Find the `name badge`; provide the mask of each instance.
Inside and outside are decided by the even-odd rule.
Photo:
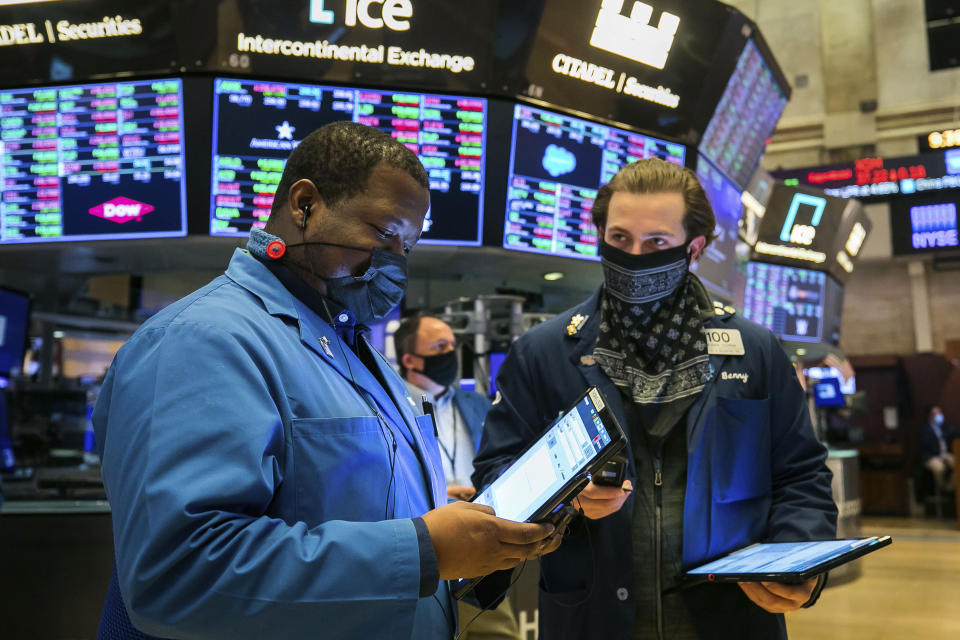
[[[704,333],[707,341],[707,352],[711,355],[744,355],[745,352],[740,331],[736,329],[704,329]]]

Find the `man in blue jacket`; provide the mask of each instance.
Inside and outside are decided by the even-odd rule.
[[[424,398],[432,404],[438,429],[438,442],[447,485],[447,497],[468,501],[476,493],[471,481],[474,455],[480,442],[483,423],[491,403],[486,397],[458,386],[459,363],[456,350],[456,340],[451,327],[438,318],[428,315],[421,315],[403,320],[394,335],[396,354],[402,376],[412,397],[420,404]],[[505,598],[498,607],[483,613],[473,605],[460,601],[458,607],[462,640],[519,640],[520,632],[509,599]]]
[[[104,382],[94,416],[97,441],[102,447],[103,476],[113,515],[118,598],[108,598],[99,637],[119,637],[114,630],[132,624],[142,632],[166,638],[315,638],[450,639],[457,622],[445,580],[483,574],[549,550],[557,541],[544,542],[552,527],[506,522],[479,505],[447,502],[433,421],[418,412],[400,377],[364,337],[363,323],[383,317],[398,304],[406,286],[406,254],[418,241],[429,200],[427,175],[414,154],[382,131],[343,121],[313,132],[293,151],[285,167],[266,229],[252,232],[247,251],[237,250],[225,274],[151,318],[120,350]]]
[[[771,640],[787,636],[782,613],[814,603],[823,580],[793,586],[773,583],[708,584],[688,588],[682,578],[684,570],[754,542],[834,538],[836,517],[824,447],[814,438],[804,394],[773,333],[737,316],[731,307],[715,306],[689,268],[714,236],[715,217],[693,172],[653,158],[627,165],[599,191],[591,212],[599,233],[604,284],[589,300],[528,332],[514,344],[496,380],[499,392],[487,419],[473,479],[478,489],[490,483],[506,463],[535,439],[560,411],[569,407],[589,386],[598,386],[629,434],[628,478],[620,488],[589,485],[574,502],[585,516],[569,531],[557,552],[541,560],[540,636],[551,640],[690,639]]]

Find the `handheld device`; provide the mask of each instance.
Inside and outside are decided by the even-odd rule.
[[[626,457],[622,454],[617,454],[610,459],[599,469],[592,475],[592,480],[595,484],[603,486],[622,487],[626,471]]]
[[[626,437],[619,423],[597,388],[590,388],[507,467],[496,480],[471,501],[492,507],[498,517],[519,522],[551,522],[560,530],[571,517],[573,511],[564,508],[603,466],[625,446]],[[455,596],[459,598],[473,587],[480,578],[459,581],[455,589]]]
[[[800,583],[836,567],[889,545],[892,541],[891,536],[872,536],[863,538],[799,542],[757,543],[733,552],[723,557],[686,572],[687,578],[694,581],[725,582],[755,582],[762,581],[792,583]]]

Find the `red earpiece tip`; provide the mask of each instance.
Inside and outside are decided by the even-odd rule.
[[[285,254],[286,248],[285,244],[279,240],[275,240],[267,243],[266,250],[267,256],[273,259],[279,259]]]

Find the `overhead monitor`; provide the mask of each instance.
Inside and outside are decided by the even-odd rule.
[[[29,328],[30,299],[26,294],[6,289],[0,287],[0,375],[7,376],[19,372],[23,363]]]
[[[186,234],[182,92],[180,79],[159,80],[113,81],[95,84],[0,90],[0,184],[3,198],[0,213],[0,244],[182,236]]]
[[[897,199],[891,202],[890,213],[890,221],[893,250],[894,255],[908,255],[960,253],[960,232],[958,232],[958,205],[960,199],[952,194],[943,194],[939,197],[934,196]]]
[[[825,194],[820,190],[807,187],[791,187],[779,183],[774,186],[763,217],[758,226],[757,240],[752,249],[753,259],[780,264],[827,271],[841,282],[846,280],[853,271],[864,242],[873,226],[856,198],[847,200]]]
[[[756,262],[749,262],[747,266],[747,282],[744,294],[743,316],[769,329],[783,340],[814,343],[821,342],[835,343],[839,337],[840,312],[842,308],[842,289],[824,272],[794,267]]]
[[[702,155],[698,155],[697,174],[716,217],[716,237],[693,266],[694,272],[705,285],[715,293],[729,300],[733,299],[734,295],[736,268],[736,248],[739,223],[743,207],[741,199],[741,190]]]
[[[686,151],[684,146],[617,128],[518,103],[514,108],[503,246],[508,249],[596,260],[598,243],[597,230],[591,220],[590,210],[599,188],[611,179],[626,164],[644,158],[657,157],[683,166]]]
[[[803,370],[804,375],[811,379],[819,381],[831,378],[839,380],[840,389],[844,395],[851,395],[857,392],[855,377],[844,378],[843,374],[838,368],[831,366],[814,366]]]
[[[431,200],[420,243],[429,244],[481,245],[484,186],[487,101],[481,98],[240,79],[215,79],[213,157],[210,221],[210,235],[245,237],[252,228],[265,226],[285,163],[291,151],[312,131],[330,122],[347,120],[375,127],[390,134],[416,153],[428,172]]]
[[[788,100],[786,93],[779,83],[769,63],[753,40],[748,40],[744,48],[719,103],[699,145],[699,151],[723,170],[742,190],[748,186]]]

